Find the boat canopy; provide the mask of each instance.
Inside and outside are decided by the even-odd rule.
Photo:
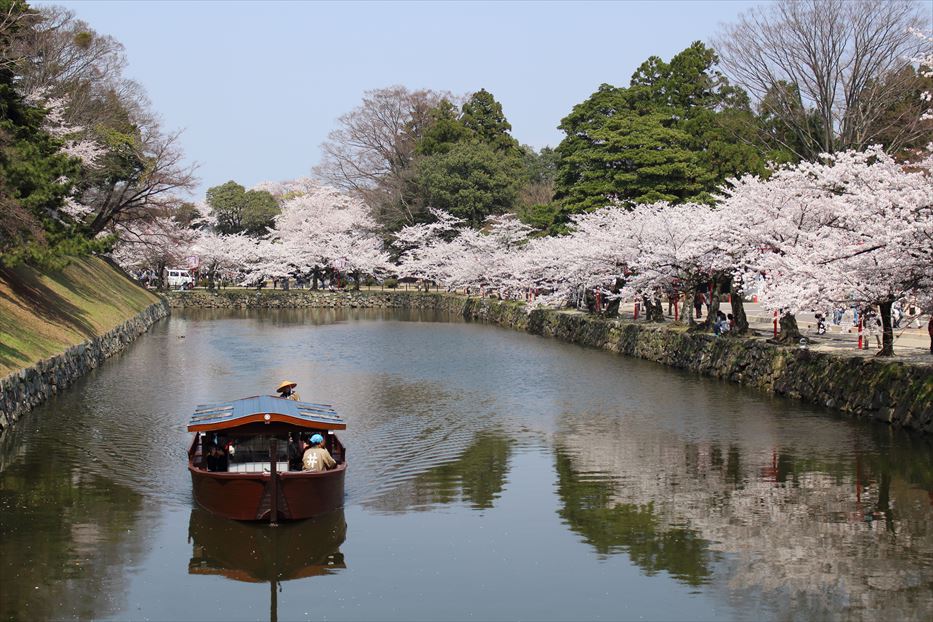
[[[330,405],[297,401],[273,396],[254,396],[233,401],[220,403],[199,405],[191,416],[187,428],[189,432],[212,431],[237,427],[252,423],[284,423],[306,428],[332,430],[346,430],[346,423]]]

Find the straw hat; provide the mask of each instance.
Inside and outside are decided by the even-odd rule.
[[[297,386],[297,383],[290,381],[284,380],[280,384],[275,391],[280,392],[287,388],[293,388]]]

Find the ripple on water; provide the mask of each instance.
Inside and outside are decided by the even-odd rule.
[[[118,582],[107,568],[132,568],[145,562],[145,530],[166,513],[192,511],[191,488],[185,460],[187,415],[196,404],[267,392],[283,378],[295,379],[305,400],[333,403],[349,423],[341,437],[348,448],[347,506],[369,517],[447,507],[484,510],[516,503],[515,489],[523,451],[532,447],[546,456],[533,476],[548,496],[540,522],[551,520],[576,543],[602,561],[622,554],[646,576],[665,577],[736,605],[741,612],[780,612],[789,598],[817,619],[844,606],[843,618],[882,610],[895,618],[908,618],[931,602],[927,587],[933,563],[929,493],[933,468],[929,444],[895,431],[843,421],[818,410],[705,379],[564,344],[476,325],[387,322],[320,325],[311,312],[206,321],[179,315],[154,327],[141,341],[23,420],[18,447],[3,456],[0,485],[5,558],[18,558],[45,551],[45,568],[62,567],[62,583],[83,576],[82,590],[109,594]],[[534,529],[498,512],[494,518],[503,529]],[[109,608],[76,609],[79,617],[106,617]],[[607,563],[594,570],[594,579],[621,566]],[[56,603],[67,595],[49,594]]]

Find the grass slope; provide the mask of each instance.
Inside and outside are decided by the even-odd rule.
[[[95,257],[74,258],[62,271],[43,272],[24,266],[11,269],[0,269],[0,377],[62,352],[70,347],[107,332],[158,300],[156,296],[140,287],[102,259]]]

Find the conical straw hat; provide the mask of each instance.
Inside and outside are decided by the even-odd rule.
[[[281,382],[281,384],[277,387],[276,391],[281,392],[287,388],[293,388],[297,386],[297,383],[290,381],[286,380]]]

